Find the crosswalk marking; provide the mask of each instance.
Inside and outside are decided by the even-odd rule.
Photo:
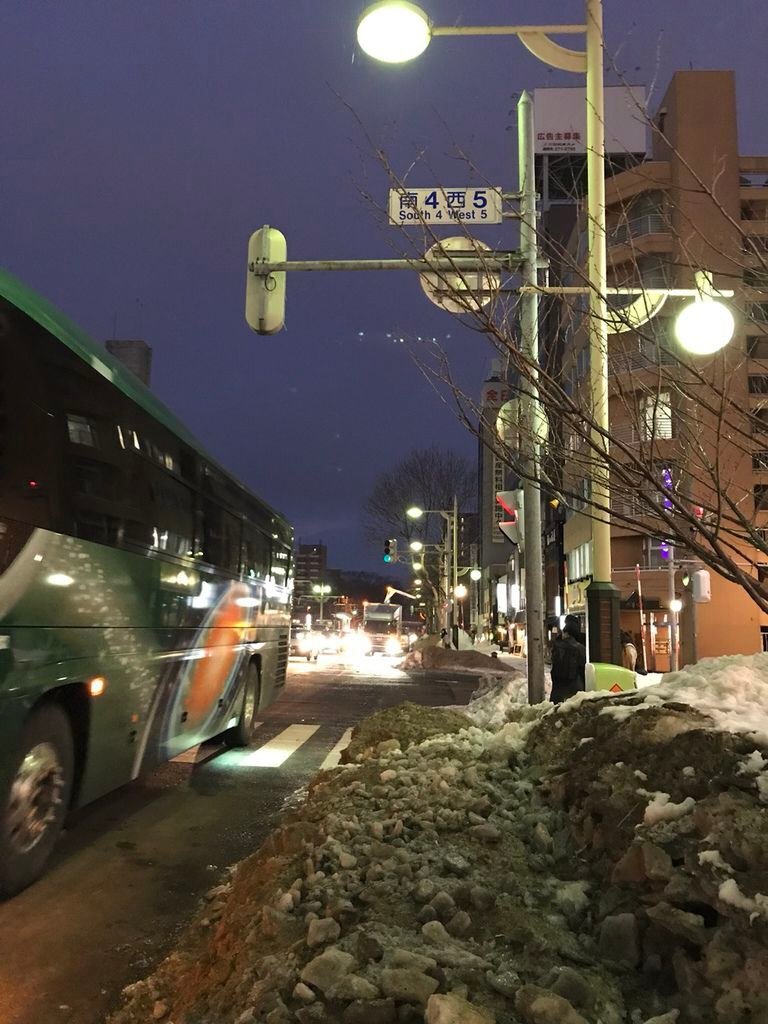
[[[267,767],[277,767],[281,765],[307,741],[321,727],[318,725],[291,725],[278,734],[261,747],[245,754],[239,760],[240,766]]]
[[[221,748],[221,744],[217,744],[214,742],[209,741],[205,743],[198,744],[182,752],[170,760],[174,763],[185,764],[190,764],[194,765],[205,761],[216,755]],[[254,722],[251,729],[254,731],[263,725],[263,722]]]
[[[348,728],[342,735],[338,742],[328,754],[320,767],[320,770],[328,770],[335,767],[339,764],[341,752],[348,746],[351,739],[352,729]]]

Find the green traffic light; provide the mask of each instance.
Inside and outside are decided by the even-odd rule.
[[[383,560],[386,564],[387,563],[391,562],[392,559],[390,554],[386,554],[383,556]]]

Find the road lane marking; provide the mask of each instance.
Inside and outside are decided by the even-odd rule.
[[[188,749],[171,759],[171,763],[188,764],[194,765],[205,762],[213,757],[221,751],[221,742],[217,743],[213,741],[207,741],[204,743],[198,744]],[[261,722],[254,722],[252,728],[254,731],[264,724]]]
[[[277,767],[281,765],[293,754],[319,729],[321,725],[291,725],[285,729],[261,747],[256,750],[244,754],[239,761],[240,765],[246,767]]]
[[[350,743],[352,732],[352,728],[348,728],[342,735],[338,742],[328,754],[320,767],[320,770],[328,770],[335,767],[339,764],[341,753]]]

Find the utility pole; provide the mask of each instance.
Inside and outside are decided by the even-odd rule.
[[[676,570],[674,545],[669,544],[668,571],[668,590],[670,614],[669,632],[670,644],[670,671],[677,671],[678,667],[677,634],[677,618],[678,614],[675,581],[675,574]]]
[[[518,101],[518,148],[520,207],[521,284],[528,287],[521,296],[521,326],[523,351],[529,368],[521,397],[522,413],[521,452],[523,463],[526,631],[527,637],[529,703],[534,704],[544,701],[543,566],[540,479],[540,445],[543,434],[543,418],[538,389],[538,295],[535,289],[537,284],[538,248],[534,162],[534,130],[532,98],[525,90]]]

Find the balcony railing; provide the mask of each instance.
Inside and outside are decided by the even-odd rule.
[[[607,239],[609,247],[628,243],[633,239],[646,235],[665,233],[669,231],[669,227],[662,213],[647,213],[621,222],[609,230]]]
[[[615,376],[625,374],[634,370],[638,370],[660,366],[672,366],[677,365],[678,361],[674,354],[666,346],[666,342],[662,339],[657,347],[649,342],[644,349],[635,350],[626,349],[608,354],[608,368],[609,376]]]

